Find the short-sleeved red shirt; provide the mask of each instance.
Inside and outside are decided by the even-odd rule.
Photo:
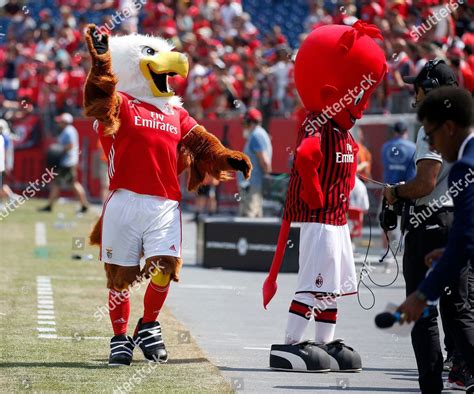
[[[196,121],[191,117],[185,109],[173,107],[165,113],[149,103],[142,102],[124,93],[118,92],[122,99],[119,115],[121,124],[117,133],[112,136],[104,136],[102,126],[97,122],[100,139],[109,164],[110,191],[122,188],[141,194],[160,196],[172,200],[181,201],[181,195],[177,173],[177,147],[182,138],[197,125]]]

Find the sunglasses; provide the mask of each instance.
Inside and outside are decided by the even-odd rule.
[[[444,122],[433,128],[428,132],[429,131],[425,130],[425,136],[423,137],[423,141],[427,142],[430,146],[433,145],[434,141],[433,142],[434,135],[444,124]]]

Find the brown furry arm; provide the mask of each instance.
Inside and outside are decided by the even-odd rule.
[[[195,190],[201,185],[205,178],[206,173],[221,181],[232,179],[228,171],[241,171],[246,179],[250,177],[252,166],[249,158],[242,152],[231,150],[223,146],[219,139],[209,132],[202,126],[198,125],[184,137],[182,142],[186,149],[189,151],[193,158],[191,166],[191,174],[188,185],[188,190],[191,191]]]
[[[104,131],[105,135],[114,134],[118,129],[120,124],[118,114],[121,101],[120,97],[116,92],[117,79],[112,70],[112,64],[110,52],[108,48],[108,36],[100,34],[97,30],[95,25],[92,24],[87,27],[85,38],[92,60],[92,65],[86,81],[84,95],[84,111],[86,116],[90,116],[96,118],[105,126]],[[97,46],[101,47],[98,52]],[[105,51],[105,53],[98,53]]]

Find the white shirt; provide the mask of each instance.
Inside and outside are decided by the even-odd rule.
[[[416,143],[416,150],[414,159],[416,164],[421,160],[427,159],[437,161],[441,163],[441,168],[437,177],[435,189],[428,195],[416,200],[415,204],[416,206],[429,205],[430,202],[435,201],[440,201],[440,197],[444,196],[449,199],[442,205],[452,207],[453,203],[448,191],[448,176],[452,165],[443,160],[440,154],[429,149],[429,144],[423,139],[426,135],[423,127],[421,127],[418,132]]]
[[[461,146],[458,153],[458,159],[459,161],[462,157],[464,153],[465,148],[467,144],[470,140],[470,139],[474,138],[474,133],[471,132],[466,138],[461,145]]]
[[[0,173],[4,172],[5,170],[5,148],[4,139],[2,135],[0,135]]]

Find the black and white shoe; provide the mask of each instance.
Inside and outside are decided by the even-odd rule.
[[[113,337],[110,342],[110,347],[109,366],[121,366],[130,365],[132,361],[133,356],[133,352],[135,345],[132,338],[128,336],[122,334]]]
[[[343,339],[337,339],[333,341],[326,344],[321,344],[315,345],[326,352],[330,356],[331,360],[331,371],[340,372],[358,372],[362,370],[362,364],[360,355],[352,348],[343,343]]]
[[[330,358],[326,352],[320,348],[314,345],[314,343],[310,341],[305,341],[300,343],[292,344],[272,345],[270,353],[270,368],[276,370],[306,372],[330,372]]]
[[[465,389],[467,393],[474,393],[474,375],[468,373],[467,372],[465,381],[466,381],[465,385]]]
[[[135,343],[140,347],[146,359],[159,363],[166,363],[168,359],[168,356],[162,336],[160,323],[156,321],[147,323],[142,323],[142,319],[140,318],[137,325],[133,339]]]

